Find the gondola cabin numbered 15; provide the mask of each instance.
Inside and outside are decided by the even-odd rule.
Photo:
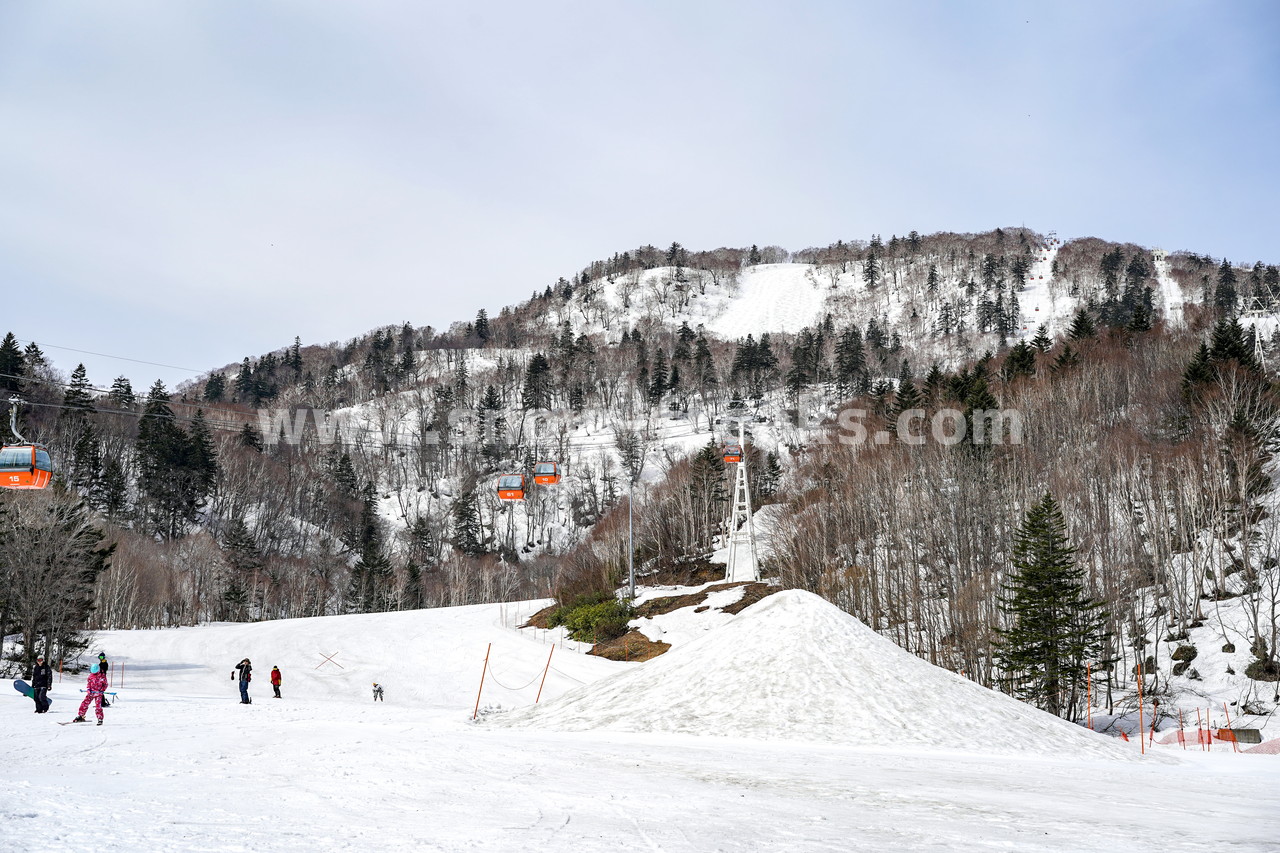
[[[49,485],[54,471],[52,459],[46,447],[42,444],[27,442],[17,430],[17,408],[21,400],[16,397],[10,397],[10,431],[17,440],[16,444],[0,447],[0,487],[11,489],[43,489]]]
[[[11,489],[43,489],[49,485],[53,474],[53,466],[50,454],[42,445],[30,444],[3,446],[0,450],[0,487]]]

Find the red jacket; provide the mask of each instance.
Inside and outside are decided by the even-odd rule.
[[[279,686],[282,680],[280,671],[276,668],[273,668],[271,675],[271,684],[274,686]]]

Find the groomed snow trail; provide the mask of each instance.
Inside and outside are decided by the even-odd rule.
[[[503,626],[503,606],[488,606],[154,631],[104,632],[92,648],[105,648],[125,682],[104,726],[57,726],[73,709],[83,677],[63,679],[53,690],[54,712],[37,717],[30,701],[9,688],[0,703],[0,851],[22,853],[74,850],[443,852],[592,850],[704,853],[708,851],[1108,851],[1142,843],[1166,853],[1275,851],[1280,762],[1271,756],[1166,752],[1160,760],[1114,760],[1086,749],[1049,755],[961,753],[927,742],[902,744],[893,730],[862,744],[647,732],[517,730],[470,723],[486,647],[500,680],[516,688],[543,670],[551,647]],[[556,648],[544,703],[580,685],[654,666],[606,662]],[[246,654],[255,662],[254,705],[238,705],[230,668]],[[487,685],[483,705],[526,706],[533,702],[538,683],[509,692]],[[688,712],[656,694],[626,706],[653,715]],[[779,633],[769,640],[803,663],[809,638]],[[892,691],[895,674],[877,670],[858,679],[867,693]],[[812,649],[814,684],[839,684],[821,650]],[[968,694],[952,691],[936,698],[943,719],[959,712]],[[266,676],[274,663],[284,671],[284,699],[272,700]],[[374,681],[388,685],[385,705],[370,701]],[[697,680],[714,673],[690,673],[689,692],[706,690]],[[757,630],[791,630],[782,619]],[[824,621],[812,630],[828,636],[835,624]]]

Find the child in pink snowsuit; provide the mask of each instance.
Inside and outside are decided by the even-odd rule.
[[[76,722],[84,722],[86,713],[91,702],[95,703],[96,716],[98,726],[103,724],[103,700],[108,681],[105,676],[100,670],[99,665],[95,663],[90,667],[90,674],[86,686],[86,695],[80,707]]]

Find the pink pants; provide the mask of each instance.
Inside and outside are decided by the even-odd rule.
[[[103,693],[99,691],[92,691],[88,691],[79,709],[79,716],[83,718],[92,701],[95,705],[96,718],[101,721],[104,717],[102,704],[103,698]]]

